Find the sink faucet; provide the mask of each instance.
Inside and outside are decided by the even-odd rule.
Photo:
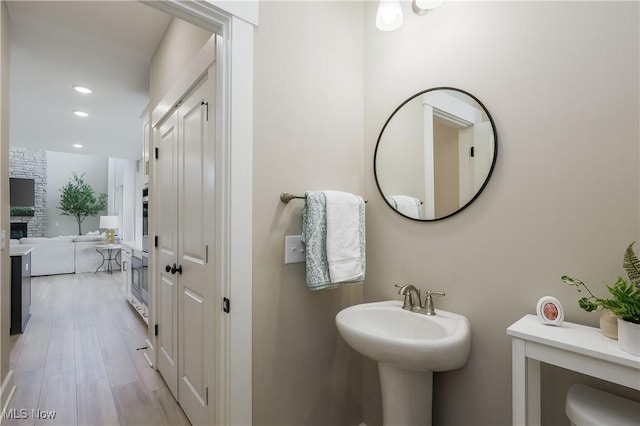
[[[415,311],[421,308],[421,299],[420,290],[414,286],[410,284],[403,285],[398,284],[394,285],[399,289],[397,293],[404,296],[404,302],[402,308],[406,310]]]
[[[426,292],[424,304],[421,300],[421,290],[410,284],[402,285],[396,283],[395,287],[399,288],[398,294],[405,296],[402,308],[414,312],[416,312],[431,316],[436,315],[432,295],[445,296],[445,292],[440,292],[428,290]]]

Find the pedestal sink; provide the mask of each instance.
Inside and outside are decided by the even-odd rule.
[[[401,301],[385,301],[351,306],[340,311],[336,317],[336,325],[341,335],[350,346],[360,353],[378,362],[383,402],[383,423],[390,426],[411,425],[431,425],[432,387],[433,372],[453,370],[461,367],[467,362],[470,349],[470,326],[467,318],[461,315],[437,309],[437,314],[433,316],[403,310]]]

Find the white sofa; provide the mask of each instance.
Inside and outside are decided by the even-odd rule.
[[[31,255],[31,276],[52,275],[74,273],[95,272],[97,267],[102,263],[102,255],[96,251],[95,246],[99,244],[105,244],[105,236],[84,235],[82,236],[63,236],[51,238],[23,238],[19,240],[10,240],[11,246],[18,244],[23,248],[32,248]]]
[[[38,238],[32,238],[26,237],[19,240],[20,248],[32,248],[31,255],[31,276],[62,274],[75,272],[75,247],[73,241],[74,237]],[[15,244],[14,239],[11,244]]]

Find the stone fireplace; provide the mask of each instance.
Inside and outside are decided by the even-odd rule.
[[[11,216],[11,234],[13,239],[14,229],[28,227],[28,232],[24,231],[31,237],[46,237],[48,232],[48,225],[46,205],[47,201],[47,151],[24,148],[9,147],[9,176],[12,177],[34,179],[35,212],[33,216]]]

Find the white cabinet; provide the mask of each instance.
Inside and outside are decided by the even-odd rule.
[[[635,356],[620,350],[616,341],[602,336],[599,329],[565,321],[560,328],[539,323],[537,316],[528,314],[507,329],[507,334],[512,337],[512,409],[514,425],[541,425],[541,383],[540,366],[541,362],[561,367],[634,389],[640,390],[640,360]]]

